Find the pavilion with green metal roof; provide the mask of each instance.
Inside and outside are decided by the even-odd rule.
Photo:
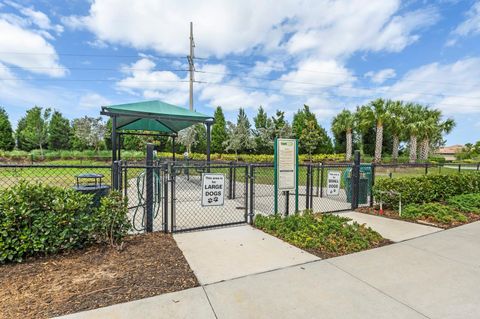
[[[112,161],[120,160],[120,135],[141,135],[168,136],[172,137],[173,144],[172,153],[173,159],[175,159],[175,140],[180,130],[187,128],[198,123],[204,123],[207,128],[207,161],[210,162],[211,126],[213,123],[213,117],[182,107],[170,104],[157,100],[139,102],[106,106],[101,106],[101,114],[112,118],[112,130],[111,134],[112,146]]]

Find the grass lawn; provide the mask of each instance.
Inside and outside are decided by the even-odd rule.
[[[308,213],[291,215],[287,217],[283,217],[279,215],[273,215],[267,216],[257,215],[255,221],[255,227],[322,258],[328,258],[360,251],[384,245],[389,243],[389,241],[370,228],[352,221],[348,218],[327,214],[315,214]]]

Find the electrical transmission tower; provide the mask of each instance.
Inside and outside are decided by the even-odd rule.
[[[192,112],[193,110],[193,92],[194,74],[195,70],[194,59],[195,58],[194,53],[195,44],[193,36],[193,24],[194,23],[190,22],[190,53],[187,57],[189,65],[189,72],[190,76],[189,81],[189,108]]]

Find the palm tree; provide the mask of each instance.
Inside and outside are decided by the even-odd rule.
[[[368,132],[372,125],[371,118],[371,111],[368,105],[364,105],[360,106],[357,106],[356,112],[353,114],[354,118],[354,126],[356,131],[360,137],[359,140],[360,146],[359,146],[361,154],[363,155],[364,151],[363,136]]]
[[[383,136],[383,131],[384,125],[388,120],[389,113],[387,112],[388,104],[391,104],[391,101],[386,101],[380,98],[375,100],[370,103],[372,111],[372,118],[376,125],[375,153],[374,161],[377,163],[381,161],[382,156]]]
[[[400,136],[402,136],[405,130],[404,117],[404,103],[401,101],[392,101],[389,103],[387,103],[387,112],[389,112],[388,127],[392,135],[393,142],[392,153],[392,160],[397,163],[398,157],[400,140]]]
[[[440,110],[436,109],[425,109],[423,115],[422,130],[421,135],[422,139],[420,147],[420,153],[419,158],[422,160],[427,160],[430,152],[430,148],[431,142],[435,140],[437,141],[442,140],[443,133],[450,133],[455,126],[455,122],[453,119],[449,118],[442,122],[442,114]]]
[[[424,115],[425,109],[422,105],[413,103],[407,103],[405,107],[405,132],[409,135],[410,139],[409,144],[410,150],[410,154],[409,159],[410,163],[415,163],[417,159],[417,140],[418,136],[422,130],[423,126],[422,120],[423,120],[422,116]]]
[[[352,153],[352,131],[354,124],[354,117],[352,113],[345,109],[337,115],[332,121],[332,131],[337,134],[346,133],[346,161],[350,161]]]

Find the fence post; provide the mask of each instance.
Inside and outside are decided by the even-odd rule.
[[[146,161],[146,181],[145,179],[146,187],[146,199],[145,203],[146,207],[145,206],[146,216],[146,232],[153,232],[153,202],[154,198],[153,167],[153,155],[154,145],[150,143],[147,144]]]
[[[289,200],[290,192],[288,191],[284,191],[285,201],[285,216],[288,216],[289,214]]]
[[[244,167],[245,171],[244,173],[245,175],[245,193],[244,197],[245,215],[245,222],[247,223],[249,222],[248,211],[248,200],[249,182],[249,171],[248,166],[246,166]]]
[[[461,170],[461,164],[458,164],[458,171],[460,174]]]
[[[174,164],[172,164],[170,168],[170,172],[171,190],[170,195],[171,193],[170,203],[171,219],[170,217],[171,223],[171,233],[175,232],[176,228],[176,218],[175,205],[176,197],[175,199],[176,185],[176,173]]]
[[[169,165],[170,164],[166,163],[163,168],[163,172],[164,194],[163,202],[164,208],[163,207],[164,213],[164,225],[163,225],[165,234],[166,233],[168,233],[168,197],[169,177]]]
[[[249,221],[251,225],[253,224],[254,216],[254,199],[255,179],[255,172],[254,168],[256,168],[251,164],[249,164],[250,168],[250,191],[249,195],[250,199],[250,210],[249,214],[250,218]]]
[[[352,194],[351,199],[352,197],[351,209],[354,210],[358,208],[359,194],[359,190],[360,168],[360,153],[359,151],[355,151],[354,156],[354,164],[352,168],[351,185]]]
[[[314,178],[314,170],[313,166],[310,166],[310,197],[309,206],[313,211],[313,188],[314,182],[313,184]]]
[[[232,189],[233,185],[233,180],[232,182],[233,176],[233,161],[230,161],[229,170],[229,191],[228,198],[231,199],[232,199],[232,195],[233,191]]]
[[[376,167],[375,163],[372,163],[371,166],[371,177],[370,194],[370,207],[373,207],[374,204],[373,189],[375,181],[375,167]]]
[[[233,170],[233,181],[232,179],[233,186],[232,199],[235,199],[236,197],[236,163],[234,163]]]
[[[124,184],[123,182],[124,188],[123,187],[124,192],[124,198],[125,196],[128,200],[128,165],[126,160],[122,162],[124,163],[123,167],[124,171],[123,177],[124,175]]]
[[[477,163],[477,171],[479,171],[480,169],[480,163]]]
[[[305,205],[306,209],[309,209],[309,205],[310,201],[309,197],[310,193],[310,165],[307,164],[306,177],[306,198],[305,196],[306,201]]]
[[[119,172],[119,163],[118,161],[114,161],[112,167],[112,186],[114,190],[118,190],[119,188],[119,182],[118,180],[119,176],[118,170]]]
[[[322,161],[321,165],[320,182],[320,197],[323,197],[323,191],[324,175],[324,165]]]
[[[428,170],[429,164],[427,163],[425,163],[425,175],[428,175]]]

